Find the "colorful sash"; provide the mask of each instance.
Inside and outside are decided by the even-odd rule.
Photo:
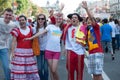
[[[91,26],[88,31],[88,40],[89,50],[91,50],[95,49],[99,47],[97,41],[95,33],[93,27]]]
[[[80,25],[77,31],[75,37],[76,35],[76,42],[81,44],[86,45],[86,27],[82,25]]]

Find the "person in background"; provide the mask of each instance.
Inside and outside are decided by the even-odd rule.
[[[13,11],[13,10],[9,8],[6,8],[4,12],[3,18],[0,18],[0,59],[2,63],[3,71],[4,69],[5,80],[10,80],[10,70],[8,64],[9,66],[9,51],[10,47],[9,49],[10,41],[11,37],[9,36],[11,36],[10,33],[13,28],[16,27],[14,23],[13,21],[12,23]]]
[[[64,41],[61,39],[61,60],[66,60],[65,56],[66,57],[66,50],[65,49]],[[62,28],[63,28],[63,32],[67,25],[68,26],[69,24],[71,24],[71,19],[68,18],[64,20],[63,20],[63,24],[62,25],[63,27]],[[61,37],[61,38],[63,38]]]
[[[114,19],[112,18],[109,19],[109,24],[112,28],[112,42],[113,54],[115,54],[115,50],[116,46],[115,42],[116,40],[115,39],[116,31],[115,33],[116,29],[116,26],[114,22]]]
[[[26,26],[32,26],[32,19],[28,19],[26,23]]]
[[[38,68],[39,72],[38,70],[40,78],[42,80],[48,80],[49,75],[48,68],[48,63],[46,59],[45,58],[45,51],[47,40],[47,34],[46,33],[44,34],[43,35],[38,37],[39,39],[40,53],[40,55],[36,56],[37,60],[37,64]],[[44,31],[47,25],[47,23],[46,16],[43,14],[39,14],[37,17],[37,21],[36,19],[37,23],[35,27],[33,27],[34,29],[34,33],[40,32]]]
[[[89,49],[88,52],[89,50],[88,63],[88,73],[92,74],[93,76],[93,80],[103,80],[102,77],[103,66],[103,62],[104,56],[101,44],[101,40],[100,29],[99,25],[98,25],[93,17],[90,12],[88,8],[87,3],[88,2],[84,1],[82,2],[82,6],[86,11],[88,15],[88,18],[86,19],[87,25],[87,35],[88,49]]]
[[[114,20],[116,27],[116,36],[115,34],[116,42],[116,47],[118,51],[120,48],[120,24],[118,20],[116,19]]]
[[[96,21],[100,27],[103,25],[102,22],[102,20],[98,17],[97,16]]]
[[[103,26],[100,27],[101,33],[101,41],[102,47],[104,51],[105,54],[106,51],[106,47],[109,53],[110,51],[112,58],[113,61],[114,59],[114,57],[112,45],[112,28],[108,23],[108,19],[103,19],[103,24],[104,22]]]
[[[18,19],[20,27],[18,28],[14,28],[11,32],[12,36],[13,36],[11,48],[12,59],[11,62],[12,65],[11,70],[11,80],[40,80],[38,73],[38,71],[36,61],[33,53],[32,46],[32,40],[26,41],[24,41],[24,38],[27,38],[32,36],[33,34],[31,26],[26,26],[27,19],[24,15],[20,15]]]

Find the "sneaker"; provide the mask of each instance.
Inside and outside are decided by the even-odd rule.
[[[112,60],[116,59],[115,58],[112,54]]]

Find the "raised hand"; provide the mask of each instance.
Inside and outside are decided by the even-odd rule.
[[[61,2],[60,8],[60,12],[62,12],[62,10],[63,10],[65,5],[62,3]]]
[[[88,9],[87,2],[86,1],[82,1],[82,6],[84,9]]]
[[[54,10],[52,9],[50,10],[49,11],[49,15],[52,16],[53,16],[54,12]]]
[[[93,18],[93,16],[89,10],[87,4],[87,2],[86,1],[82,1],[82,6],[86,11],[88,16],[92,22],[93,25],[97,24],[96,23],[96,22]]]

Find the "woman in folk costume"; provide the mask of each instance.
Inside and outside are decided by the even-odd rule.
[[[13,66],[11,68],[11,80],[40,80],[38,73],[38,71],[35,59],[33,54],[32,45],[32,40],[26,41],[23,39],[26,38],[31,37],[33,33],[32,34],[32,30],[30,26],[26,26],[26,22],[27,20],[25,16],[24,15],[20,15],[22,16],[19,16],[19,21],[18,19],[20,27],[21,28],[14,28],[11,33],[13,35],[12,46],[11,45],[12,51],[11,49],[12,59],[11,63]]]
[[[82,22],[83,19],[76,13],[72,13],[74,14],[69,14],[68,17],[69,18],[71,19],[71,24],[66,26],[63,32],[62,39],[63,40],[65,41],[65,47],[67,51],[67,63],[66,63],[68,74],[68,80],[74,80],[74,73],[76,70],[76,80],[82,80],[83,76],[84,64],[84,56],[85,50],[84,46],[86,45],[85,39],[86,41],[86,32],[85,34],[86,27],[82,25],[81,26],[79,22]]]

